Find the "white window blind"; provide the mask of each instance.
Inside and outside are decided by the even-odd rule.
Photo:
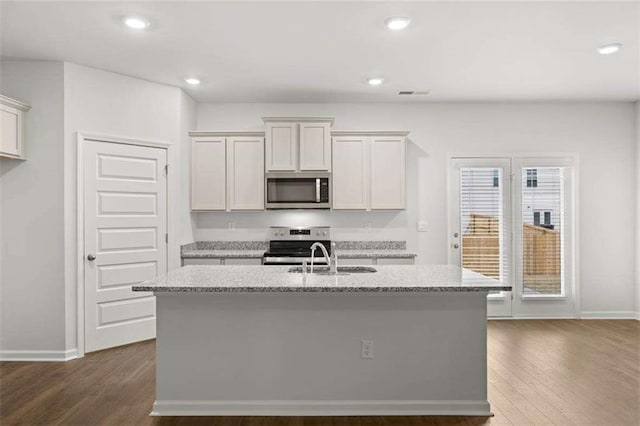
[[[504,208],[504,172],[502,168],[480,167],[460,168],[460,202],[461,248],[462,266],[492,278],[508,283],[508,242],[506,237],[508,225]]]
[[[528,167],[522,169],[522,245],[521,250],[522,254],[523,294],[531,296],[542,295],[564,295],[564,290],[564,255],[564,240],[563,236],[564,214],[564,169],[560,167]],[[536,176],[536,186],[529,185],[532,176]]]

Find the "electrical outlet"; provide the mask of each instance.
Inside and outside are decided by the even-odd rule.
[[[235,222],[228,222],[228,229],[233,231],[234,230],[236,229],[236,226]]]
[[[419,232],[428,232],[428,221],[424,220],[425,221],[418,221],[417,226],[418,233]]]
[[[365,229],[367,233],[370,233],[372,230],[371,223],[366,223],[365,225]]]
[[[366,339],[361,341],[361,358],[366,359],[373,359],[374,357],[374,344],[373,340],[369,339]]]

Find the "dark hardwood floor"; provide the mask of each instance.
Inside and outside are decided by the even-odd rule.
[[[85,358],[64,363],[0,362],[0,425],[22,424],[117,425],[173,425],[276,426],[463,425],[624,425],[637,426],[640,422],[640,322],[623,320],[599,321],[558,320],[532,321],[489,321],[489,397],[495,417],[489,418],[469,417],[208,417],[152,418],[148,416],[155,396],[155,340],[89,354]]]

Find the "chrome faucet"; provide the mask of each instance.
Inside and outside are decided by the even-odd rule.
[[[331,256],[329,256],[325,246],[319,242],[315,242],[311,247],[311,268],[310,272],[313,273],[314,259],[315,249],[319,247],[321,250],[326,261],[329,266],[329,274],[337,274],[337,265],[338,263],[336,251],[336,243],[334,242],[331,243]]]

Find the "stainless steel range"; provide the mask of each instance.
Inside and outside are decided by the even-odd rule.
[[[301,265],[304,261],[311,262],[311,247],[316,241],[321,243],[326,247],[329,256],[331,253],[330,227],[270,227],[270,235],[269,248],[263,257],[263,265]],[[327,262],[320,248],[316,248],[314,255],[314,263],[319,264],[326,265]]]

